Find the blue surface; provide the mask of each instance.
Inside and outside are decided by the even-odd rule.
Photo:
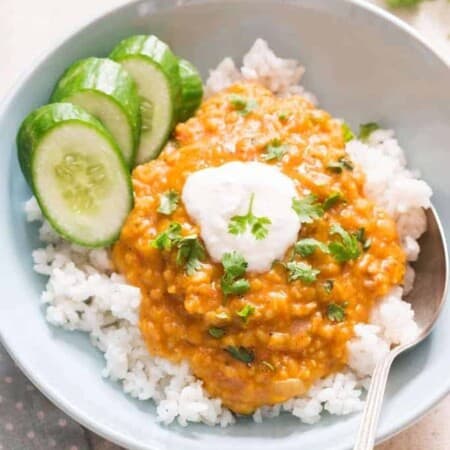
[[[307,67],[304,84],[319,97],[322,106],[353,124],[374,121],[396,129],[412,166],[418,168],[435,191],[434,201],[447,234],[450,229],[450,210],[446,208],[450,194],[450,69],[408,29],[396,19],[359,1],[331,0],[194,0],[190,1],[154,0],[144,4],[132,3],[114,11],[77,32],[47,55],[28,73],[3,105],[0,114],[0,242],[2,250],[0,261],[0,330],[3,342],[25,372],[50,399],[84,425],[121,445],[134,449],[259,450],[269,449],[346,450],[350,448],[358,425],[358,416],[339,418],[326,417],[321,423],[313,427],[302,425],[294,418],[286,416],[257,425],[248,420],[240,420],[236,426],[224,429],[196,425],[183,429],[177,426],[163,427],[154,422],[154,406],[150,403],[138,403],[121,394],[119,386],[99,377],[103,362],[101,355],[90,346],[85,336],[53,329],[44,321],[38,297],[45,280],[32,272],[30,252],[36,242],[35,230],[25,224],[23,203],[30,195],[16,162],[15,135],[20,122],[29,111],[47,101],[54,83],[66,66],[81,57],[106,55],[122,37],[137,33],[153,33],[169,43],[177,53],[193,61],[204,75],[226,55],[240,58],[257,37],[265,37],[277,53],[301,60]],[[447,306],[432,337],[396,362],[391,375],[379,430],[379,438],[385,438],[415,420],[450,390],[450,312]]]

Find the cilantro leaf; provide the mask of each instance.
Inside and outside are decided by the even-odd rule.
[[[353,163],[344,157],[342,157],[338,159],[338,161],[330,163],[327,167],[327,169],[334,173],[342,173],[344,169],[351,171],[354,169]]]
[[[237,315],[242,319],[244,323],[247,323],[248,319],[255,311],[255,307],[249,304],[246,304],[241,310],[237,311]]]
[[[298,280],[304,281],[302,282],[309,284],[316,281],[317,276],[320,272],[320,270],[311,268],[313,267],[308,264],[303,262],[290,261],[286,265],[288,272],[288,281],[290,282]]]
[[[327,245],[313,238],[307,238],[297,241],[294,247],[295,252],[304,257],[310,256],[314,253],[316,249],[320,249],[323,253],[328,253],[328,249]]]
[[[335,241],[331,242],[328,246],[330,254],[339,262],[345,262],[354,259],[356,259],[360,256],[361,252],[358,240],[355,235],[351,234],[346,231],[339,225],[333,224],[330,231],[332,235],[333,234],[339,235],[341,237],[341,241]]]
[[[228,233],[236,235],[242,234],[246,232],[249,227],[250,231],[257,240],[261,240],[267,237],[269,230],[268,226],[272,223],[269,218],[264,216],[258,217],[253,214],[253,210],[254,194],[252,193],[250,198],[249,207],[246,215],[239,216],[239,215],[232,217],[228,225]]]
[[[177,243],[181,236],[181,226],[178,222],[174,222],[169,225],[167,230],[158,234],[151,244],[155,248],[162,250],[171,250],[172,246]]]
[[[213,338],[218,339],[222,338],[225,334],[225,330],[219,327],[215,327],[213,326],[208,329],[208,332]]]
[[[224,274],[221,279],[221,288],[225,298],[229,295],[244,295],[250,288],[249,282],[241,277],[244,275],[248,265],[243,256],[236,252],[232,252],[230,253],[225,253],[222,258],[222,264],[224,268]]]
[[[334,283],[333,280],[326,280],[323,285],[324,290],[328,293],[331,293],[334,287]]]
[[[323,207],[324,211],[326,211],[330,209],[338,203],[340,202],[344,202],[345,200],[341,192],[333,192],[327,197],[323,203]]]
[[[330,303],[327,307],[327,316],[330,321],[335,322],[342,322],[345,318],[345,309],[346,305],[339,305],[334,303]]]
[[[196,235],[191,235],[180,239],[177,243],[178,251],[176,262],[180,265],[185,265],[186,273],[191,276],[200,266],[202,261],[206,258],[206,252],[202,244]]]
[[[173,213],[177,208],[179,203],[180,197],[177,191],[173,190],[169,190],[160,196],[160,203],[157,211],[162,214],[169,215]]]
[[[354,133],[353,132],[347,123],[343,122],[342,125],[342,131],[345,144],[346,143],[354,139],[355,137]]]
[[[365,141],[369,138],[372,133],[380,128],[378,124],[374,122],[369,122],[371,123],[362,124],[360,125],[359,130],[358,139],[364,142]]]
[[[354,234],[356,238],[362,245],[363,250],[366,251],[370,249],[372,241],[370,238],[367,238],[365,228],[361,227],[363,228],[359,228],[357,232],[355,233]]]
[[[229,100],[234,109],[244,116],[248,115],[251,111],[255,110],[259,105],[256,100],[252,98],[248,98],[248,99],[244,97],[239,95],[234,94],[229,97]]]
[[[244,347],[240,346],[239,347],[235,346],[228,346],[225,350],[235,359],[242,362],[249,364],[254,361],[254,355],[253,351]]]
[[[274,139],[271,143],[267,144],[265,148],[266,151],[262,158],[263,158],[264,161],[270,161],[275,159],[279,161],[280,161],[287,150],[287,146],[282,144],[282,142],[278,139]]]
[[[292,200],[292,208],[297,214],[299,218],[301,223],[311,223],[315,220],[323,216],[324,212],[322,206],[316,201],[317,199],[315,195],[311,194],[299,199],[294,197]]]

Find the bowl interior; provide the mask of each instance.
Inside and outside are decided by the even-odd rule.
[[[450,210],[445,207],[450,197],[450,154],[447,150],[450,134],[450,79],[448,67],[417,39],[386,15],[356,1],[334,0],[194,0],[190,1],[154,0],[129,4],[103,17],[76,33],[50,53],[25,77],[6,103],[0,115],[0,223],[2,255],[0,266],[2,275],[0,329],[5,344],[27,374],[59,406],[89,428],[129,448],[144,449],[210,449],[212,443],[217,450],[241,448],[252,449],[276,448],[283,449],[306,448],[342,450],[350,448],[358,423],[358,416],[339,418],[327,417],[315,427],[300,425],[297,419],[287,415],[258,425],[247,419],[240,419],[235,427],[224,429],[195,425],[184,429],[176,425],[165,427],[155,423],[154,406],[149,402],[136,402],[122,394],[119,385],[101,379],[102,355],[91,347],[86,336],[54,329],[44,321],[39,299],[45,280],[32,272],[31,251],[37,244],[36,229],[24,222],[23,203],[30,195],[16,161],[15,134],[22,119],[32,109],[47,102],[52,88],[63,70],[76,59],[92,55],[104,57],[121,38],[138,33],[154,33],[171,45],[175,52],[191,60],[201,69],[203,76],[226,55],[240,59],[257,37],[264,37],[278,54],[300,60],[308,67],[303,84],[318,96],[321,105],[335,115],[346,118],[353,126],[372,120],[396,129],[411,166],[417,168],[434,189],[434,202],[447,234],[450,229]],[[397,361],[391,374],[379,432],[380,438],[390,435],[415,419],[448,391],[450,367],[450,311],[446,308],[433,335],[424,343]]]

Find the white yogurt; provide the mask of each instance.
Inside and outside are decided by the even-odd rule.
[[[219,262],[225,252],[238,251],[248,263],[248,271],[264,272],[269,270],[274,260],[282,258],[289,247],[295,243],[301,224],[296,214],[292,209],[292,198],[298,196],[293,181],[274,166],[257,162],[231,162],[216,168],[203,169],[189,176],[183,189],[182,199],[189,215],[200,226],[202,238],[209,254],[214,261]],[[254,197],[253,206],[253,214],[258,217],[268,217],[272,223],[268,227],[268,236],[261,240],[257,240],[248,229],[243,235],[229,234],[228,227],[231,217],[238,215],[246,215],[252,193]]]

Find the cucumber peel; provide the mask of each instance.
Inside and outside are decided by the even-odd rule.
[[[179,71],[178,59],[171,51],[167,45],[154,36],[150,35],[136,35],[121,41],[113,50],[109,57],[118,62],[126,69],[136,83],[141,103],[141,133],[136,162],[140,164],[157,157],[168,139],[178,118],[178,106],[181,95],[181,85]]]
[[[135,155],[139,141],[140,125],[139,99],[136,86],[132,78],[121,65],[109,59],[90,57],[76,62],[67,69],[58,82],[51,97],[51,102],[70,102],[81,107],[101,121],[115,139],[121,150],[125,160],[130,167],[134,165]]]
[[[133,204],[133,195],[130,175],[119,148],[110,134],[98,120],[82,109],[70,103],[54,103],[39,108],[28,115],[20,127],[17,138],[18,157],[22,171],[34,194],[45,217],[56,231],[69,241],[88,247],[101,247],[109,245],[118,238],[124,222]]]
[[[202,80],[197,70],[189,61],[180,58],[179,63],[179,72],[180,76],[182,93],[181,98],[182,98],[181,107],[179,113],[179,120],[183,122],[189,119],[195,112],[201,103],[203,95],[203,85]]]

